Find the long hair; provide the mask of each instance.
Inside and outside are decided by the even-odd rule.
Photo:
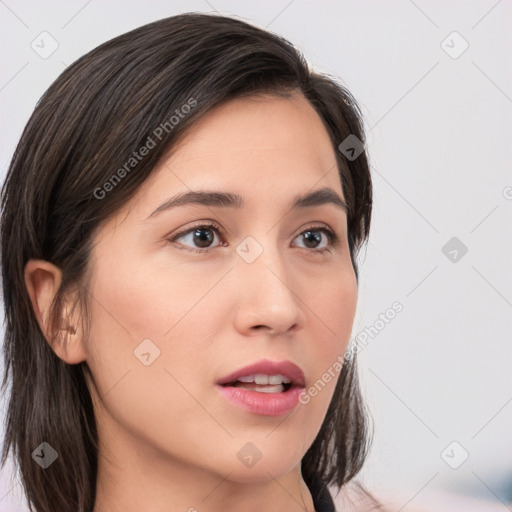
[[[357,255],[369,235],[372,203],[372,184],[365,150],[356,159],[347,157],[338,147],[349,135],[356,136],[364,147],[363,116],[353,96],[333,77],[312,71],[301,53],[286,39],[233,18],[199,13],[186,13],[147,24],[100,45],[66,68],[40,99],[23,132],[12,159],[1,193],[1,259],[5,316],[4,373],[1,389],[9,388],[6,428],[1,461],[3,466],[11,450],[31,510],[39,512],[91,512],[94,504],[98,453],[98,438],[93,406],[84,375],[86,362],[70,366],[57,357],[39,327],[24,281],[24,267],[30,258],[47,260],[62,269],[62,281],[51,308],[51,332],[58,332],[62,321],[64,300],[72,290],[79,290],[77,302],[86,313],[88,298],[84,291],[93,236],[101,223],[117,212],[132,197],[184,131],[207,112],[231,99],[269,93],[284,96],[299,92],[313,105],[331,138],[347,207],[348,239],[352,263],[358,280]],[[369,448],[368,412],[361,397],[355,355],[344,362],[334,394],[319,433],[300,463],[305,482],[341,488],[360,471]],[[58,452],[58,459],[44,472],[31,455],[45,441]],[[149,138],[154,143],[144,158],[135,158],[143,146],[150,147]],[[89,319],[85,312],[81,319],[86,333]]]

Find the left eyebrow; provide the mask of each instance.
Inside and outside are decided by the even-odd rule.
[[[197,204],[206,206],[241,209],[245,203],[244,199],[240,194],[217,191],[190,191],[185,193],[179,193],[167,200],[157,208],[148,216],[146,220],[156,216],[164,211],[168,211],[177,207],[189,204]],[[296,196],[292,201],[290,209],[292,210],[318,206],[326,204],[333,204],[347,213],[348,207],[344,200],[331,188],[326,187],[301,195]]]

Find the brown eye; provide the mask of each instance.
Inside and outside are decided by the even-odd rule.
[[[197,252],[205,252],[212,248],[212,244],[215,239],[215,233],[219,234],[221,228],[216,224],[202,224],[177,234],[170,241],[178,243],[185,246],[191,250],[195,250]]]
[[[192,236],[192,242],[202,248],[208,247],[213,241],[215,237],[211,229],[207,228],[196,228],[191,232]]]
[[[337,241],[337,236],[333,231],[326,227],[319,227],[309,228],[302,232],[296,239],[300,239],[304,241],[304,248],[316,250],[320,252],[326,250]]]

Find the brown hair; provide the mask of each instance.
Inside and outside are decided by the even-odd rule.
[[[24,268],[29,259],[45,259],[62,269],[62,282],[51,309],[51,332],[58,332],[65,298],[73,290],[77,290],[80,307],[87,311],[86,279],[92,239],[99,226],[129,200],[186,128],[214,107],[237,97],[270,93],[284,95],[299,91],[310,102],[324,123],[332,141],[348,212],[347,220],[351,260],[358,279],[356,256],[369,234],[373,189],[365,150],[356,158],[346,158],[337,146],[352,134],[364,144],[362,115],[352,95],[332,77],[311,71],[301,53],[286,39],[233,18],[207,14],[187,13],[150,23],[100,45],[69,66],[42,96],[25,128],[12,159],[1,194],[1,257],[5,314],[4,373],[2,388],[11,380],[2,457],[2,467],[11,448],[29,503],[38,512],[89,512],[94,508],[98,450],[96,425],[92,402],[84,375],[86,363],[70,365],[58,358],[45,338],[37,322],[24,281]],[[329,408],[318,435],[302,459],[302,473],[306,482],[341,487],[359,473],[369,449],[368,416],[360,393],[355,355],[345,361]],[[58,452],[58,459],[44,472],[30,455],[44,440]],[[142,159],[130,160],[151,138],[155,144]],[[86,313],[81,320],[87,325]]]

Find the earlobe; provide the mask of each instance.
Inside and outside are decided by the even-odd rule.
[[[29,295],[33,310],[41,330],[50,345],[58,357],[69,364],[78,364],[86,359],[81,332],[78,319],[70,321],[67,314],[68,309],[64,308],[62,316],[59,320],[58,335],[52,332],[52,327],[50,323],[50,307],[62,283],[62,272],[58,267],[47,261],[32,259],[26,263],[24,275],[25,283]]]

